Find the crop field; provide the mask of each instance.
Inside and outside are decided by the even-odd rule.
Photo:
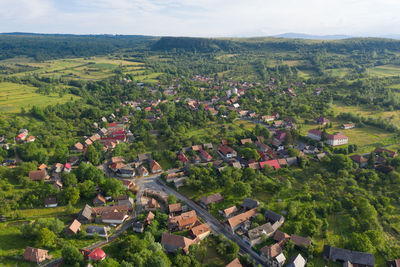
[[[69,101],[78,99],[78,97],[71,94],[67,94],[61,97],[57,94],[44,95],[37,93],[35,87],[26,85],[7,82],[2,82],[0,85],[0,113],[16,113],[20,112],[21,108],[30,109],[33,105],[40,106],[45,106],[58,103],[64,103]]]
[[[147,69],[144,63],[130,61],[109,57],[92,57],[90,58],[75,58],[52,60],[41,62],[33,62],[27,58],[18,58],[14,61],[12,60],[0,61],[0,65],[5,65],[11,68],[18,66],[22,66],[34,68],[34,70],[22,71],[11,75],[14,76],[24,76],[28,74],[36,74],[47,77],[60,77],[70,79],[93,80],[100,80],[112,76],[116,70],[120,70],[124,73],[129,73],[137,75],[137,79],[143,82],[157,82],[156,78],[161,74],[157,73],[146,73]]]
[[[377,67],[369,68],[367,71],[368,74],[372,76],[384,77],[393,76],[400,76],[400,66],[396,65],[382,65]]]

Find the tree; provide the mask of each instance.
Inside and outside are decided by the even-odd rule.
[[[64,204],[70,203],[73,205],[74,205],[78,202],[80,197],[80,193],[78,189],[73,187],[68,187],[64,189],[61,194],[62,195],[62,199],[61,199]]]
[[[55,246],[55,241],[56,237],[55,233],[51,231],[47,228],[43,228],[39,231],[37,240],[38,246],[43,246],[49,248],[54,248]]]
[[[103,187],[103,189],[109,197],[110,196],[116,197],[124,193],[126,190],[121,181],[113,178],[106,178]]]
[[[233,194],[237,196],[238,197],[246,197],[250,195],[252,191],[252,189],[250,185],[241,181],[239,181],[235,183],[232,189]]]
[[[100,156],[95,147],[91,145],[91,146],[88,147],[85,155],[87,160],[91,162],[92,164],[96,166],[99,165],[100,161]]]
[[[176,196],[172,194],[171,193],[168,197],[168,204],[173,204],[177,203],[178,200]]]
[[[62,257],[65,262],[66,263],[72,265],[76,263],[81,263],[83,260],[83,256],[76,247],[71,244],[66,244],[62,249],[61,254],[62,252]]]

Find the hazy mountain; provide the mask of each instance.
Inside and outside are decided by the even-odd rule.
[[[285,38],[296,39],[308,39],[327,40],[332,40],[345,39],[352,38],[352,36],[342,35],[312,35],[300,33],[285,33],[281,34],[272,36],[273,37]]]

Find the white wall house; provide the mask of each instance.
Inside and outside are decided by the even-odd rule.
[[[322,133],[318,130],[312,129],[314,130],[309,130],[307,136],[309,138],[313,140],[320,141],[321,139]]]

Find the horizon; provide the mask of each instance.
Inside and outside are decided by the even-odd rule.
[[[297,33],[322,36],[340,35],[364,37],[381,37],[395,35],[399,35],[400,32],[392,32],[392,29],[400,28],[400,19],[393,14],[393,10],[400,10],[400,3],[393,0],[371,0],[363,1],[357,0],[350,3],[346,0],[330,1],[322,3],[315,0],[305,0],[300,3],[292,0],[285,0],[279,3],[271,1],[252,0],[246,2],[221,0],[217,1],[205,0],[196,1],[192,0],[97,0],[72,1],[60,0],[0,0],[3,7],[0,11],[0,32],[22,32],[29,33],[40,32],[52,34],[67,34],[90,35],[102,34],[164,36],[211,37],[265,37],[290,33]]]

